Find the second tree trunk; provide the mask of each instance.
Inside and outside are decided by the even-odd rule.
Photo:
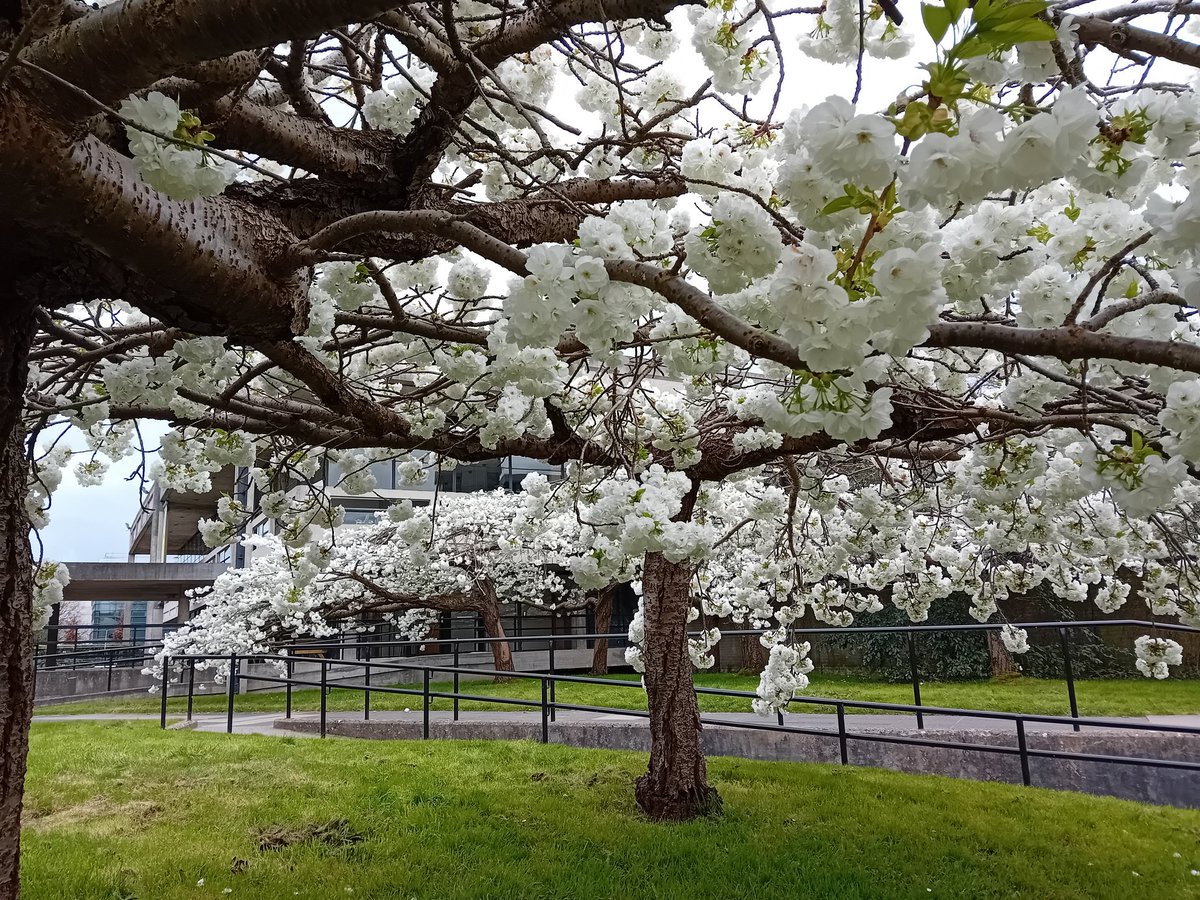
[[[648,771],[636,783],[636,800],[645,813],[654,820],[681,821],[717,811],[721,801],[716,791],[708,786],[705,760],[702,747],[700,715],[692,677],[692,667],[687,644],[687,618],[690,605],[690,566],[686,563],[672,563],[659,553],[648,553],[643,566],[644,647],[645,681],[650,710],[651,751]]]

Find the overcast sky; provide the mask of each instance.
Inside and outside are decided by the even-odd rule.
[[[113,465],[102,484],[89,487],[81,487],[74,478],[71,466],[66,470],[61,485],[54,493],[49,526],[40,532],[45,558],[61,561],[123,561],[127,559],[129,540],[128,527],[136,515],[139,505],[139,479],[127,480],[140,461],[140,454]],[[165,429],[160,423],[141,423],[141,432],[150,450],[156,448],[158,439]],[[85,444],[76,432],[71,443],[72,448],[85,448]],[[33,549],[37,554],[36,540]]]

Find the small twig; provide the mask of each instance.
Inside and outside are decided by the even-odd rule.
[[[4,60],[0,64],[0,87],[2,87],[20,59],[19,55],[32,37],[42,15],[50,5],[45,4],[37,7],[28,17],[10,47]]]

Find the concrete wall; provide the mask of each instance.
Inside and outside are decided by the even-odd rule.
[[[1034,786],[1077,791],[1165,805],[1200,808],[1200,777],[1193,771],[1164,769],[1116,763],[1030,758],[1031,781]],[[935,774],[975,780],[1021,784],[1020,758],[990,752],[850,740],[847,747],[850,764],[921,774]],[[1108,731],[1076,734],[1071,732],[1028,733],[1028,748],[1147,758],[1196,761],[1200,756],[1200,739],[1190,735]],[[705,725],[703,740],[706,754],[778,761],[840,762],[837,733],[829,737]],[[549,725],[549,741],[572,746],[649,751],[649,730],[644,722],[560,722]],[[540,721],[432,721],[432,738],[484,739],[540,739]],[[422,721],[329,719],[327,734],[382,739],[421,739]],[[1014,734],[973,732],[907,732],[893,734],[934,740],[1011,747],[1016,745]],[[293,731],[316,732],[320,724],[312,719],[276,720],[276,727]]]
[[[150,688],[160,685],[160,679],[141,673],[142,665],[135,668],[113,668],[110,682],[108,668],[62,669],[38,670],[36,678],[35,704],[40,706],[79,700],[125,696],[149,695]],[[198,672],[195,683],[196,693],[211,693],[216,689],[209,678]],[[177,675],[169,690],[169,696],[175,696],[187,693],[187,683],[179,683]]]

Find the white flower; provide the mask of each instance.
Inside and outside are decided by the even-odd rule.
[[[609,276],[603,260],[588,256],[583,256],[576,260],[574,268],[574,280],[581,293],[596,294],[609,284]]]
[[[1146,635],[1135,639],[1136,667],[1144,676],[1162,680],[1169,676],[1169,667],[1183,664],[1182,646],[1174,640]]]
[[[160,92],[152,91],[144,99],[135,96],[125,99],[118,111],[121,116],[134,124],[126,126],[130,152],[140,173],[147,183],[176,200],[184,200],[220,194],[236,175],[234,167],[203,150],[200,146],[190,147],[164,140],[138,128],[140,126],[158,133],[174,137],[183,115],[177,103]]]
[[[447,275],[447,292],[454,300],[469,301],[477,300],[486,295],[490,281],[490,273],[484,267],[469,259],[463,259],[454,264]]]
[[[1023,654],[1029,650],[1028,637],[1027,631],[1005,623],[1000,632],[1000,636],[1003,644],[1010,653],[1017,654]]]
[[[819,169],[840,182],[882,190],[891,180],[899,161],[895,126],[882,116],[871,114],[855,114],[853,105],[843,98],[834,96],[814,107],[800,123],[801,132],[807,136],[814,163]]]

